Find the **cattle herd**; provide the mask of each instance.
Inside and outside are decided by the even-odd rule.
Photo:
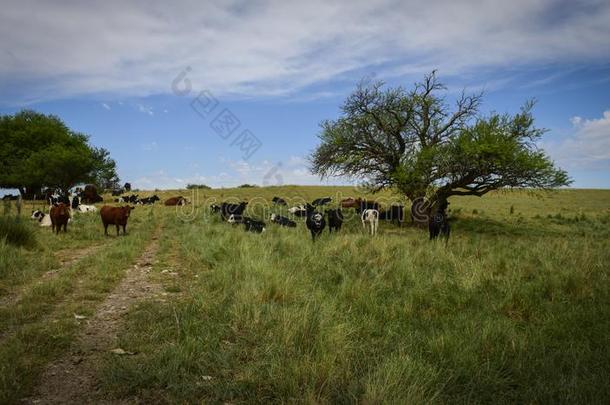
[[[351,198],[341,200],[339,209],[327,209],[323,212],[318,208],[328,204],[332,201],[331,197],[316,198],[313,202],[288,208],[288,213],[295,218],[305,218],[305,224],[314,242],[328,226],[329,233],[340,231],[344,220],[342,209],[353,208],[360,218],[363,228],[372,236],[377,234],[380,220],[387,220],[402,226],[404,219],[404,207],[400,205],[391,205],[388,210],[381,210],[377,202]],[[265,231],[266,225],[264,221],[243,216],[248,203],[244,201],[239,203],[224,202],[220,204],[212,204],[209,210],[213,213],[219,214],[221,219],[232,225],[243,224],[246,231],[261,233]],[[446,212],[448,203],[444,203],[439,206],[430,217],[429,224],[429,231],[431,240],[441,236],[447,241],[449,237],[450,227]],[[274,213],[270,215],[271,223],[284,227],[293,228],[297,227],[297,223],[294,219]],[[273,204],[280,206],[288,206],[283,198],[275,196],[272,200]]]
[[[323,233],[324,229],[328,228],[329,233],[341,231],[344,218],[343,210],[353,208],[358,215],[365,231],[372,236],[377,234],[379,222],[385,220],[401,225],[405,221],[403,205],[392,205],[386,210],[381,210],[378,202],[351,198],[341,200],[338,208],[321,210],[322,207],[332,202],[332,197],[322,197],[308,203],[287,208],[289,217],[274,213],[270,215],[270,222],[278,226],[290,228],[297,228],[297,218],[305,218],[305,225],[310,232],[313,242]],[[67,226],[72,217],[72,212],[89,213],[98,211],[96,206],[82,202],[99,202],[103,200],[94,189],[85,187],[73,196],[48,195],[49,215],[37,209],[32,212],[31,218],[37,220],[41,226],[50,226],[56,234],[62,229],[67,233]],[[118,236],[122,227],[124,236],[130,213],[136,207],[131,205],[152,205],[161,199],[156,195],[141,198],[136,194],[118,196],[113,192],[116,197],[113,202],[129,204],[121,207],[105,205],[99,209],[105,235],[109,226],[114,224]],[[262,220],[243,215],[249,203],[244,201],[237,203],[224,202],[210,205],[210,211],[219,215],[222,221],[234,225],[242,224],[247,232],[260,233],[266,231],[266,223]],[[440,203],[430,216],[428,224],[430,240],[442,237],[447,241],[451,232],[446,212],[448,202]],[[164,201],[164,206],[182,206],[189,203],[187,198],[179,196],[169,198]],[[285,199],[276,196],[271,200],[274,205],[284,207],[288,205]]]

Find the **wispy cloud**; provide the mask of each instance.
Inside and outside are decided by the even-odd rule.
[[[137,108],[139,112],[152,116],[154,115],[153,109],[152,107],[141,104],[137,104]]]
[[[106,103],[101,103],[101,105],[104,109],[109,110],[111,110],[111,107]]]
[[[178,4],[163,2],[123,4],[120,12],[112,4],[101,2],[93,4],[53,1],[35,2],[37,13],[31,14],[33,3],[27,0],[4,3],[0,21],[0,77],[11,79],[0,82],[1,103],[108,93],[124,97],[169,93],[171,80],[186,66],[192,66],[191,80],[221,96],[272,96],[294,94],[307,87],[333,81],[353,81],[365,69],[377,71],[380,75],[418,76],[438,67],[444,75],[471,73],[481,68],[500,68],[504,71],[531,64],[607,62],[610,58],[610,3],[606,1],[582,0],[532,0],[459,2],[448,0],[429,2],[395,0],[334,2],[315,0],[304,2],[279,2],[270,0],[253,3],[183,1]],[[328,94],[326,89],[320,89],[318,95]]]

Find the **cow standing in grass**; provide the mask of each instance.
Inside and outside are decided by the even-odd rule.
[[[361,215],[361,219],[364,229],[367,230],[368,225],[370,235],[374,236],[377,232],[379,220],[379,211],[374,209],[365,209]]]
[[[439,235],[445,238],[445,242],[447,245],[450,234],[450,227],[446,212],[449,202],[444,201],[439,204],[434,213],[430,216],[429,221],[429,228],[430,240],[436,239]]]
[[[126,235],[126,229],[127,221],[130,215],[131,210],[135,208],[131,206],[117,207],[107,206],[103,206],[100,210],[101,219],[104,226],[105,235],[108,236],[107,229],[109,225],[116,225],[117,237],[119,235],[121,225],[123,229],[123,234]]]
[[[327,209],[326,212],[328,219],[328,223],[329,233],[331,233],[334,229],[337,233],[341,229],[343,221],[343,215],[341,209]]]
[[[306,225],[310,231],[312,236],[312,240],[315,242],[316,237],[321,234],[326,224],[324,217],[324,215],[316,211],[314,206],[307,204],[306,209],[307,214]]]
[[[70,206],[63,203],[59,203],[50,207],[50,215],[52,226],[52,230],[58,234],[63,226],[64,232],[67,232],[67,224],[70,218]]]

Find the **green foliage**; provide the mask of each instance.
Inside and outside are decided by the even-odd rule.
[[[556,167],[547,155],[535,145],[545,131],[535,127],[531,112],[533,102],[526,103],[520,113],[513,116],[494,113],[487,117],[478,117],[481,95],[463,95],[456,100],[455,108],[451,109],[441,92],[446,89],[433,72],[408,92],[402,88],[384,89],[382,82],[359,86],[347,99],[342,107],[342,115],[336,120],[323,122],[319,137],[321,142],[311,157],[313,172],[322,176],[340,175],[364,179],[374,192],[390,187],[396,189],[411,199],[427,195],[434,200],[445,199],[453,195],[472,195],[481,196],[492,190],[507,187],[528,187],[540,189],[553,188],[571,184],[566,172]]]
[[[5,241],[12,245],[20,247],[33,247],[36,243],[36,238],[33,229],[30,227],[19,218],[11,216],[2,216],[0,219],[0,242]]]
[[[249,184],[245,183],[247,184],[243,184],[239,186],[237,187],[239,188],[257,188],[258,186],[259,185]]]
[[[25,196],[30,197],[35,193],[39,194],[42,187],[58,188],[64,191],[80,183],[92,182],[104,186],[113,181],[117,181],[115,164],[105,149],[90,147],[87,136],[70,130],[57,116],[46,115],[32,111],[25,110],[13,115],[0,116],[0,188],[18,188]]]

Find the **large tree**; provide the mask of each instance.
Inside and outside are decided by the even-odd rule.
[[[319,137],[321,142],[310,158],[312,173],[323,176],[340,176],[361,179],[373,192],[392,187],[413,201],[424,197],[433,203],[441,202],[454,195],[470,195],[481,196],[492,190],[505,187],[553,188],[569,184],[570,180],[566,172],[556,167],[550,158],[535,145],[545,131],[535,127],[531,111],[534,103],[528,101],[516,115],[493,113],[485,118],[478,115],[482,94],[462,94],[457,97],[453,109],[446,100],[446,89],[433,71],[409,91],[402,88],[386,88],[382,82],[367,84],[361,83],[343,104],[341,117],[322,122]]]
[[[13,115],[0,116],[0,188],[18,188],[24,198],[31,198],[36,194],[40,195],[43,187],[57,188],[65,192],[75,185],[90,182],[96,182],[114,178],[117,182],[115,164],[104,149],[95,148],[89,145],[87,136],[70,130],[57,116],[41,114],[33,111],[25,110]]]

